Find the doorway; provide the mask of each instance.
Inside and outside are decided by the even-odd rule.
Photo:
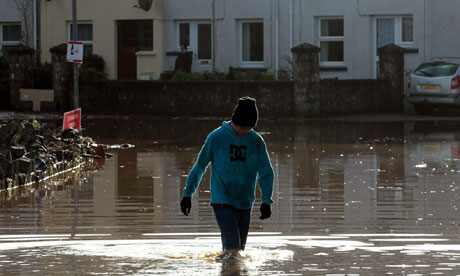
[[[197,72],[212,71],[212,24],[208,21],[203,21],[201,22],[178,22],[177,27],[177,49],[180,49],[180,45],[183,44],[189,45],[188,46],[187,50],[193,52],[192,71]]]
[[[153,51],[153,20],[122,20],[117,22],[117,29],[118,39],[117,43],[118,79],[137,79],[137,63],[136,52],[141,51]]]
[[[413,33],[413,19],[412,15],[398,16],[376,17],[374,21],[374,30],[375,36],[374,45],[374,61],[375,59],[374,68],[374,77],[378,77],[379,63],[379,58],[377,54],[377,49],[384,46],[389,44],[393,44],[397,45],[401,47],[407,47],[409,48],[414,46]]]

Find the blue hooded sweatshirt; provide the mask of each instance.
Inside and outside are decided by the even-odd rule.
[[[184,197],[191,197],[197,188],[206,169],[209,163],[211,163],[211,204],[227,204],[239,209],[251,209],[255,199],[256,176],[257,178],[262,197],[262,203],[270,205],[272,202],[272,196],[274,173],[269,158],[264,140],[257,132],[250,130],[246,135],[240,136],[233,130],[229,122],[223,122],[222,126],[213,131],[209,134],[187,179],[184,191]]]

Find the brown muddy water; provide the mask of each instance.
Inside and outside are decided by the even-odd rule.
[[[206,175],[193,199],[191,216],[186,217],[181,214],[179,204],[186,177],[208,132],[219,126],[222,122],[213,120],[189,120],[97,119],[84,120],[84,133],[99,142],[113,145],[127,142],[136,146],[131,149],[111,149],[115,157],[96,164],[93,171],[79,173],[77,177],[67,174],[51,182],[2,192],[0,219],[0,275],[460,275],[460,191],[460,122],[453,121],[331,122],[282,122],[260,121],[257,129],[265,138],[276,175],[271,219],[262,221],[258,219],[260,201],[256,201],[247,249],[242,260],[221,263],[213,259],[220,248],[219,234],[209,203],[209,171]]]

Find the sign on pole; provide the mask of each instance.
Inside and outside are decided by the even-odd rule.
[[[67,45],[67,62],[70,62],[81,63],[83,59],[83,42],[73,41],[69,41]]]
[[[80,108],[67,112],[64,113],[63,126],[63,130],[70,128],[73,128],[78,130],[79,132],[81,129],[81,108]]]

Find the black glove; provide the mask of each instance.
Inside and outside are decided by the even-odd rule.
[[[190,212],[191,206],[191,197],[183,197],[180,203],[182,213],[187,216]]]
[[[260,208],[261,216],[259,218],[262,220],[269,218],[271,215],[271,209],[270,205],[262,203],[261,207]]]

